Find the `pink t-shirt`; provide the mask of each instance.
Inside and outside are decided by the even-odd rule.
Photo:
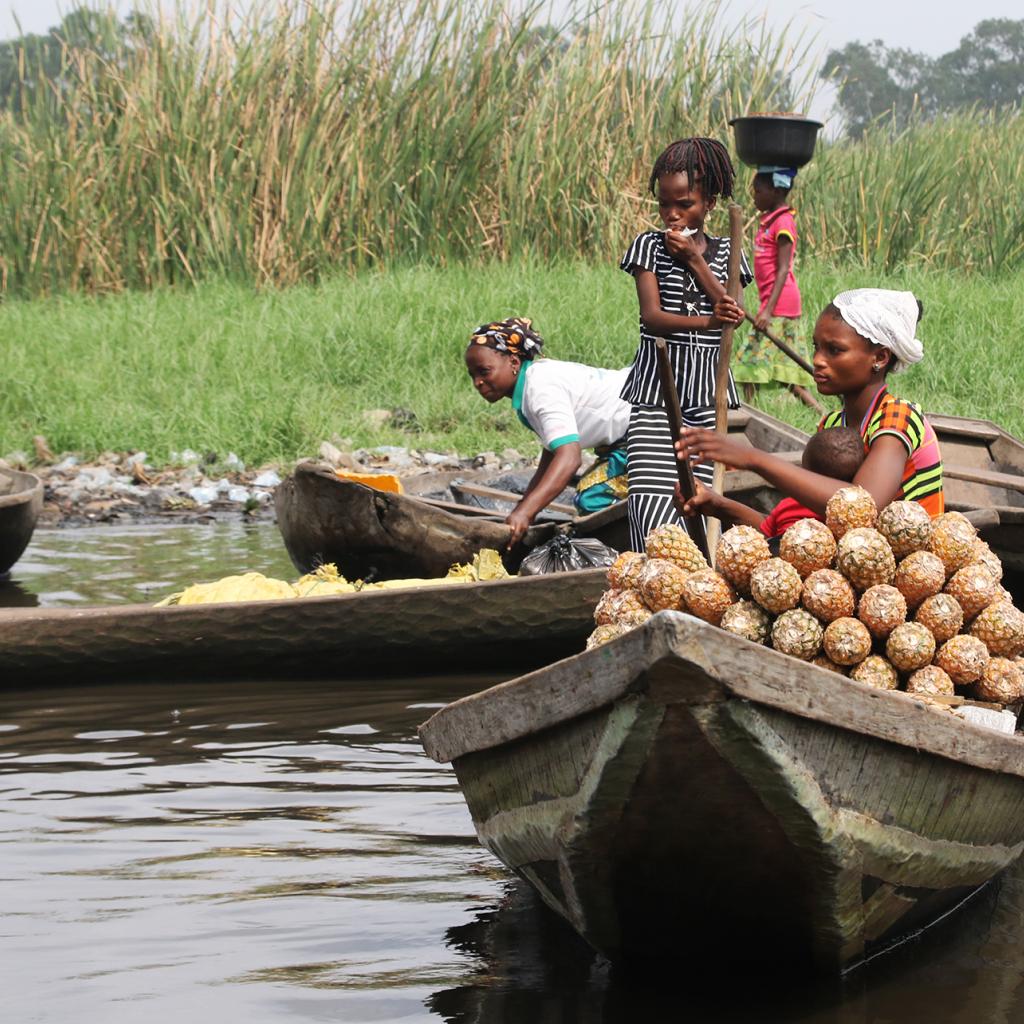
[[[762,215],[755,238],[754,263],[754,275],[758,290],[760,303],[759,311],[763,310],[772,292],[776,279],[778,242],[781,237],[787,237],[794,243],[786,280],[781,292],[773,316],[798,318],[802,312],[801,297],[793,272],[793,262],[796,253],[797,235],[794,212],[790,207],[784,207]]]

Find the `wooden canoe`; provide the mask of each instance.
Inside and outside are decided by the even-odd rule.
[[[43,501],[43,486],[39,478],[29,473],[0,468],[0,576],[4,575],[20,557],[30,541]]]
[[[278,525],[291,560],[304,573],[325,562],[333,562],[348,578],[376,578],[431,577],[444,575],[454,562],[466,562],[484,546],[503,551],[509,533],[502,516],[480,508],[376,491],[356,482],[339,478],[328,465],[301,462],[274,492]],[[730,414],[729,432],[764,450],[779,453],[802,451],[807,435],[778,420],[746,407]],[[593,536],[619,551],[629,547],[624,502],[573,521],[577,536]],[[768,509],[774,500],[762,480],[752,474],[733,474],[727,481],[727,489],[742,500],[751,500],[755,492],[765,492],[762,502]],[[530,548],[553,537],[557,523],[539,523],[532,527],[519,551],[505,561],[512,572]]]
[[[0,608],[0,687],[56,683],[78,684],[159,679],[218,680],[320,676],[339,679],[386,674],[420,675],[433,673],[500,672],[506,675],[543,665],[580,649],[593,626],[593,608],[606,585],[604,569],[437,587],[386,590],[315,598],[157,608],[147,604],[90,608]]]
[[[458,701],[441,710],[419,730],[424,747],[435,760],[452,763],[482,844],[537,889],[543,900],[612,961],[743,964],[743,971],[781,959],[790,975],[811,965],[827,973],[847,969],[941,917],[1013,863],[1024,849],[1024,739],[978,728],[898,692],[881,692],[733,636],[687,615],[667,611],[612,643]]]

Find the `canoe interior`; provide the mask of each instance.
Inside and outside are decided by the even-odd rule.
[[[482,843],[525,880],[594,947],[618,962],[736,960],[840,972],[930,923],[998,875],[1024,851],[1024,740],[976,729],[900,694],[883,694],[726,635],[687,616],[663,615],[613,644],[455,703],[420,729],[429,753],[440,758],[448,751]]]
[[[593,625],[592,610],[606,583],[603,569],[509,580],[289,600],[161,608],[139,605],[84,609],[0,609],[0,687],[51,683],[75,685],[106,681],[280,679],[298,676],[336,679],[443,673],[495,672],[508,677],[580,651]]]
[[[434,577],[444,575],[453,563],[468,561],[480,548],[489,547],[502,551],[508,571],[515,572],[527,550],[552,538],[556,523],[539,523],[532,528],[520,550],[504,553],[507,536],[502,514],[482,516],[479,510],[454,503],[428,502],[411,496],[386,494],[337,477],[329,466],[308,462],[300,465],[276,490],[275,501],[279,528],[291,559],[300,571],[307,572],[326,562],[333,562],[348,578]],[[805,436],[784,423],[745,407],[730,414],[730,433],[765,451],[782,453],[802,450]],[[629,546],[624,502],[573,521],[576,534],[595,537],[617,551]],[[752,474],[732,474],[726,488],[767,511],[774,502],[774,493]]]
[[[33,474],[0,468],[0,575],[5,574],[21,556],[31,539],[43,501],[43,487],[41,481]]]

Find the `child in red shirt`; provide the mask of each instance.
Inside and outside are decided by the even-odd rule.
[[[796,173],[795,168],[761,166],[754,177],[751,188],[755,206],[761,215],[755,239],[754,277],[758,287],[759,307],[754,323],[758,330],[770,329],[801,352],[806,347],[799,337],[797,329],[802,310],[801,295],[793,272],[798,236],[794,209],[788,205],[788,198]],[[775,382],[790,386],[810,386],[811,377],[789,360],[763,335],[754,330],[739,342],[733,363],[734,379],[742,384],[746,401],[752,401],[755,386]]]
[[[742,524],[758,528],[769,538],[780,537],[792,525],[801,519],[810,518],[821,520],[819,516],[792,498],[783,498],[767,516],[741,503],[718,494],[698,483],[698,493],[690,505],[690,515],[698,513],[717,517],[726,528]],[[857,430],[845,426],[818,431],[808,441],[801,460],[803,468],[819,474],[851,482],[865,459],[864,441]],[[677,486],[675,497],[676,508],[682,514],[687,514]]]

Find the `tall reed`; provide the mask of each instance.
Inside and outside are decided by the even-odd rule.
[[[726,121],[751,105],[769,108],[787,102],[806,47],[751,22],[736,23],[714,3],[682,16],[666,0],[640,0],[574,9],[565,24],[548,30],[545,13],[535,4],[514,17],[502,0],[325,0],[319,6],[257,7],[241,21],[224,10],[198,22],[162,22],[148,44],[109,62],[84,52],[68,52],[60,117],[44,88],[0,121],[0,283],[8,291],[35,294],[71,289],[100,291],[225,275],[275,284],[311,279],[337,266],[356,268],[385,261],[449,261],[519,257],[608,259],[652,215],[642,186],[651,161],[665,143],[687,133],[727,134]]]
[[[549,26],[550,13],[536,4],[513,16],[507,0],[323,0],[253,8],[241,18],[225,7],[190,21],[184,12],[160,22],[151,38],[113,58],[67,50],[59,89],[40,84],[18,110],[0,114],[0,291],[32,296],[69,290],[100,292],[222,277],[275,285],[317,279],[330,270],[422,261],[437,263],[518,259],[611,261],[655,213],[645,192],[647,169],[664,143],[689,133],[729,137],[728,118],[748,110],[806,106],[817,66],[809,41],[710,4],[682,13],[667,0],[574,6],[562,25]],[[991,269],[1024,261],[1024,205],[1019,201],[1024,163],[1024,117],[964,116],[893,135],[882,126],[859,143],[827,145],[801,178],[794,199],[803,212],[804,256],[846,257],[887,270],[907,261]]]

